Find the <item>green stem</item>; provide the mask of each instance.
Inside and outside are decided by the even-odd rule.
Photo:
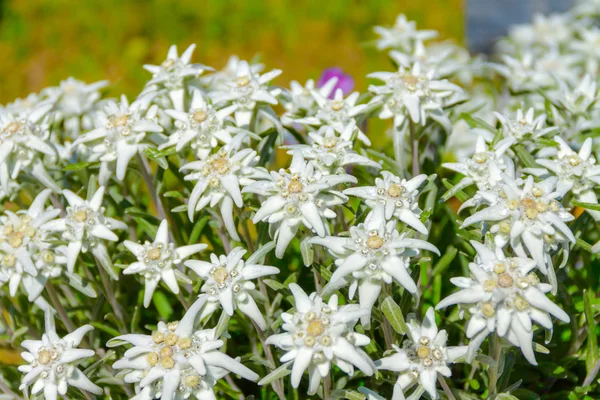
[[[495,331],[493,335],[490,339],[490,346],[489,353],[490,357],[494,360],[494,364],[488,368],[489,384],[489,393],[488,398],[493,399],[497,393],[497,384],[499,377],[499,369],[500,359],[502,352],[502,348],[500,343],[499,338]]]
[[[412,160],[412,171],[413,177],[419,175],[420,171],[419,161],[418,146],[418,141],[415,136],[415,125],[411,118],[409,123],[410,135],[411,150]]]
[[[46,290],[53,306],[56,310],[59,316],[62,321],[68,332],[72,332],[76,329],[75,326],[69,317],[59,298],[57,293],[55,289],[49,281],[46,284]]]

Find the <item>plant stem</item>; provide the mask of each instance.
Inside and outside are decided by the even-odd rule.
[[[449,400],[456,400],[456,399],[448,385],[444,377],[438,374],[438,380],[443,389],[444,393],[445,393]]]
[[[502,350],[497,333],[495,331],[493,335],[490,339],[490,346],[489,353],[490,357],[494,360],[494,365],[490,366],[488,370],[489,382],[489,393],[488,398],[493,398],[497,392],[497,384],[499,376],[499,366]]]
[[[52,305],[56,309],[59,316],[69,333],[74,331],[76,329],[73,323],[68,316],[67,313],[62,304],[55,289],[49,281],[46,284],[46,290],[50,298]]]
[[[415,125],[411,118],[409,123],[410,135],[411,150],[412,160],[412,173],[413,177],[419,175],[420,171],[419,162],[418,145],[418,141],[415,136]]]
[[[105,296],[112,308],[116,318],[121,322],[125,321],[123,311],[120,305],[116,300],[116,297],[112,289],[109,279],[106,272],[103,267],[99,263],[97,259],[96,260],[98,269],[105,293]],[[118,326],[121,333],[126,333],[126,330],[122,326]]]
[[[324,378],[323,387],[323,400],[328,400],[330,397],[331,388],[332,384],[331,379],[331,372]]]
[[[252,320],[252,322],[257,332],[263,348],[266,357],[270,364],[270,368],[275,369],[276,365],[270,346],[265,343],[266,341],[264,333],[260,327]],[[278,396],[280,400],[286,400],[285,394],[281,385],[282,382],[280,378],[272,382],[272,386],[274,390]]]

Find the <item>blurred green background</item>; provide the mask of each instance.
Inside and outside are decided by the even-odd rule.
[[[270,68],[281,68],[285,73],[274,83],[286,86],[292,78],[303,82],[309,78],[317,78],[324,68],[339,66],[356,78],[358,89],[365,89],[365,76],[368,72],[390,68],[385,54],[379,53],[369,44],[375,37],[371,27],[375,25],[392,25],[397,14],[403,13],[416,20],[421,28],[438,29],[442,39],[454,39],[461,43],[464,35],[463,0],[371,0],[367,1],[321,0],[181,0],[177,1],[153,0],[78,0],[0,0],[0,104],[52,85],[69,76],[90,82],[105,79],[112,81],[111,96],[122,92],[134,96],[150,76],[141,66],[145,63],[157,64],[163,61],[170,43],[177,44],[182,52],[191,42],[198,44],[193,60],[220,69],[232,53],[248,59],[257,55]]]

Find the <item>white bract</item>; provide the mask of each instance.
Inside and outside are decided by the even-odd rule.
[[[403,348],[395,347],[396,353],[377,361],[376,364],[378,369],[390,370],[398,373],[398,379],[395,385],[392,400],[404,400],[403,392],[416,384],[422,387],[432,399],[437,399],[436,383],[438,373],[445,377],[451,377],[451,371],[448,365],[455,362],[466,354],[467,346],[446,346],[448,336],[445,330],[438,331],[435,319],[435,313],[433,308],[429,308],[421,325],[417,322],[414,314],[410,314],[408,324],[408,336],[403,342]]]
[[[416,22],[408,20],[404,13],[397,16],[394,26],[387,28],[389,27],[375,26],[374,31],[381,36],[377,41],[377,49],[382,50],[389,49],[389,48],[402,50],[409,53],[416,44],[437,37],[437,31],[433,30],[417,30],[416,26]]]
[[[318,88],[315,86],[315,82],[310,78],[303,87],[297,80],[290,83],[290,89],[281,93],[281,102],[287,111],[281,117],[282,122],[287,125],[292,125],[298,118],[314,117],[319,110],[319,106],[312,91],[316,91],[318,95],[323,98],[329,98],[335,87],[338,81],[338,77],[333,77],[327,81],[324,85]]]
[[[231,317],[237,308],[254,321],[261,330],[266,330],[267,324],[252,295],[255,291],[255,284],[251,281],[258,278],[279,273],[279,268],[258,264],[254,257],[245,262],[242,258],[246,252],[242,247],[236,247],[229,254],[219,256],[211,253],[210,262],[191,260],[184,264],[198,274],[205,282],[200,290],[207,294],[206,302],[199,319],[211,314],[220,307]]]
[[[184,179],[188,181],[197,181],[190,195],[187,210],[189,219],[193,221],[195,212],[203,209],[208,205],[211,209],[220,204],[219,210],[225,226],[230,236],[235,240],[240,240],[233,218],[233,204],[240,209],[243,205],[242,193],[240,187],[251,184],[255,177],[263,177],[267,174],[254,167],[259,159],[256,151],[250,148],[238,149],[243,135],[238,135],[235,140],[223,147],[217,152],[209,156],[204,160],[194,161],[184,165],[180,170],[185,171],[191,171]]]
[[[515,143],[526,143],[530,149],[537,139],[549,134],[558,130],[558,127],[545,127],[546,114],[539,114],[536,118],[533,106],[526,111],[522,108],[517,110],[514,120],[502,114],[495,112],[494,114],[502,125],[501,129],[504,137],[513,139]]]
[[[421,249],[429,250],[439,255],[437,248],[426,241],[410,238],[396,230],[396,224],[394,220],[388,222],[375,218],[370,218],[364,223],[350,228],[350,237],[338,237],[330,236],[322,238],[311,238],[311,243],[318,244],[326,247],[335,258],[336,268],[323,292],[328,293],[333,292],[344,286],[349,285],[349,300],[353,299],[358,290],[359,305],[369,312],[361,318],[361,324],[366,327],[370,326],[370,311],[375,305],[384,284],[396,282],[415,296],[418,290],[416,284],[410,274],[410,258],[418,256]]]
[[[335,218],[336,214],[330,207],[342,204],[347,201],[347,197],[338,191],[332,190],[335,186],[344,183],[357,182],[356,178],[348,174],[324,175],[316,170],[312,163],[305,161],[301,151],[295,150],[289,170],[271,171],[269,179],[259,180],[245,187],[243,192],[254,193],[267,198],[254,216],[253,222],[265,221],[270,224],[272,236],[276,241],[276,257],[281,258],[293,237],[297,234],[299,227],[303,226],[323,238],[329,231],[327,219]]]
[[[62,232],[62,237],[68,241],[67,260],[67,267],[69,272],[73,272],[75,264],[80,252],[86,252],[91,249],[93,254],[108,271],[112,273],[112,263],[102,240],[117,241],[118,237],[112,230],[117,229],[127,229],[127,225],[120,221],[105,216],[105,209],[102,205],[105,187],[101,185],[91,197],[88,193],[89,200],[84,200],[69,190],[63,190],[63,194],[68,203],[65,216],[45,223],[41,228],[50,231]]]
[[[166,114],[173,118],[176,130],[169,136],[167,141],[157,148],[160,150],[174,146],[176,151],[180,152],[188,146],[191,147],[196,157],[202,160],[206,158],[214,148],[221,144],[227,144],[232,140],[231,131],[231,123],[226,122],[232,118],[227,118],[235,111],[235,106],[230,106],[219,109],[215,109],[207,98],[197,89],[194,89],[189,111],[185,112],[173,109],[165,110]]]
[[[199,299],[193,304],[180,321],[165,323],[161,321],[152,335],[126,334],[115,338],[108,342],[107,346],[111,347],[130,342],[134,346],[126,351],[123,358],[113,363],[113,368],[125,370],[124,382],[134,383],[139,393],[137,399],[142,400],[150,400],[156,398],[167,400],[193,398],[201,400],[216,398],[213,392],[213,385],[230,372],[255,382],[259,376],[254,372],[218,349],[224,345],[223,341],[216,337],[214,329],[195,330],[195,321],[204,303],[204,299]]]
[[[119,103],[112,101],[107,102],[104,111],[98,112],[95,122],[95,129],[79,137],[74,144],[102,141],[92,146],[91,150],[90,161],[101,161],[99,177],[100,184],[106,185],[111,177],[113,169],[113,164],[116,164],[116,178],[121,182],[125,176],[127,167],[132,158],[147,146],[141,143],[147,133],[162,132],[163,128],[154,121],[157,109],[155,105],[148,109],[151,96],[142,97],[130,104],[124,95]]]
[[[293,361],[291,381],[293,387],[297,388],[305,371],[309,372],[309,384],[308,395],[314,395],[317,391],[321,380],[329,375],[331,368],[333,364],[349,375],[353,375],[355,366],[367,376],[373,375],[375,366],[370,358],[360,347],[368,345],[371,341],[368,336],[355,332],[353,328],[357,320],[369,311],[354,305],[338,306],[338,298],[334,294],[326,304],[321,297],[314,293],[309,296],[296,284],[291,283],[289,287],[295,299],[295,313],[281,313],[283,323],[282,328],[286,333],[271,335],[265,343],[274,345],[284,350],[286,354],[279,359],[283,362]]]
[[[505,337],[514,345],[520,348],[528,361],[537,366],[533,348],[533,323],[537,323],[546,329],[553,330],[550,314],[568,324],[570,317],[558,306],[545,296],[552,289],[551,285],[541,282],[535,273],[536,261],[527,258],[506,257],[500,248],[493,250],[480,243],[471,242],[477,253],[474,261],[468,265],[472,277],[451,278],[451,282],[458,286],[461,290],[443,299],[436,307],[438,309],[457,304],[466,309],[471,316],[466,329],[466,335],[471,340],[467,354],[467,361],[473,360],[481,344],[489,334],[496,332],[501,337]]]
[[[84,325],[62,338],[57,335],[54,323],[54,316],[49,312],[45,313],[45,332],[40,340],[25,340],[21,344],[27,351],[20,354],[27,364],[19,366],[19,371],[25,374],[21,382],[20,391],[31,386],[31,394],[36,394],[42,392],[45,400],[56,400],[59,396],[64,397],[69,386],[98,395],[102,395],[102,389],[90,381],[87,376],[77,367],[83,360],[95,356],[95,351],[78,348],[85,334],[94,328],[90,325]]]
[[[381,171],[382,178],[375,179],[375,186],[354,187],[345,190],[344,194],[357,197],[364,199],[367,206],[371,207],[373,216],[387,220],[395,218],[421,233],[428,234],[428,230],[419,218],[421,211],[418,204],[418,197],[420,193],[420,187],[428,178],[424,173],[409,180],[402,179],[387,171]]]
[[[154,241],[146,241],[142,244],[133,242],[128,240],[124,241],[124,245],[137,257],[138,261],[131,264],[122,272],[125,274],[139,274],[143,275],[145,283],[144,302],[144,306],[148,307],[155,289],[161,279],[175,295],[179,293],[178,279],[190,281],[176,268],[182,263],[184,259],[205,249],[207,244],[196,244],[180,247],[176,247],[174,243],[169,240],[169,229],[167,220],[163,220],[159,226]]]

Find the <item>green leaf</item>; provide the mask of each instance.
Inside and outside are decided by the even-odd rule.
[[[171,198],[176,198],[183,199],[186,197],[181,193],[183,192],[175,190],[173,191],[168,191],[163,194],[164,197]]]
[[[314,251],[312,245],[309,240],[311,239],[309,238],[305,238],[301,243],[301,245],[300,245],[303,262],[305,266],[309,266],[313,263],[314,259]]]
[[[90,322],[90,323],[93,327],[103,331],[111,335],[112,336],[119,336],[120,332],[117,330],[111,327],[100,322],[94,321]],[[108,348],[113,346],[108,346],[108,342],[107,344]]]
[[[333,400],[341,399],[356,400],[365,400],[366,396],[365,395],[353,390],[343,389],[341,390],[335,390],[330,393],[330,398]]]
[[[258,386],[263,386],[271,383],[276,380],[284,377],[291,374],[293,360],[287,362],[271,372],[258,382]]]
[[[187,204],[185,204],[178,206],[174,207],[171,211],[174,213],[187,212],[188,206]]]
[[[391,296],[387,296],[384,300],[381,305],[381,310],[389,322],[392,327],[397,333],[404,334],[407,332],[407,328],[401,309]]]
[[[581,202],[577,201],[573,201],[570,203],[574,206],[577,206],[582,208],[594,211],[600,211],[600,204],[594,203]]]
[[[167,297],[163,292],[159,291],[155,291],[153,295],[152,300],[161,318],[168,321],[173,313],[173,308],[169,302]]]
[[[228,314],[223,310],[216,326],[215,327],[215,336],[216,338],[220,338],[227,329],[228,327],[230,318]]]
[[[69,164],[63,168],[64,171],[77,171],[87,169],[91,167],[95,167],[99,165],[101,163],[97,162],[81,162],[77,163]]]
[[[208,222],[210,218],[208,215],[206,215],[196,222],[192,231],[189,238],[188,244],[196,244],[204,228]]]
[[[275,280],[271,279],[263,279],[263,282],[273,290],[276,291],[278,291],[286,289],[286,286],[279,282]]]
[[[587,289],[583,291],[584,309],[584,313],[586,318],[587,332],[588,330],[587,343],[586,367],[588,374],[596,363],[598,358],[598,347],[596,331],[596,324],[592,307],[592,303],[594,302],[595,298],[593,291]]]
[[[465,113],[459,114],[459,118],[465,120],[469,125],[470,126],[474,128],[480,128],[488,131],[494,133],[496,133],[497,129],[482,119],[477,117],[474,117],[469,114]]]
[[[433,269],[432,276],[436,276],[442,274],[449,266],[456,256],[458,252],[458,250],[452,246],[449,246],[444,254],[438,261],[435,265]]]
[[[515,153],[516,153],[518,157],[525,167],[530,168],[538,168],[540,167],[535,161],[531,153],[526,150],[523,146],[519,144],[514,146]]]

